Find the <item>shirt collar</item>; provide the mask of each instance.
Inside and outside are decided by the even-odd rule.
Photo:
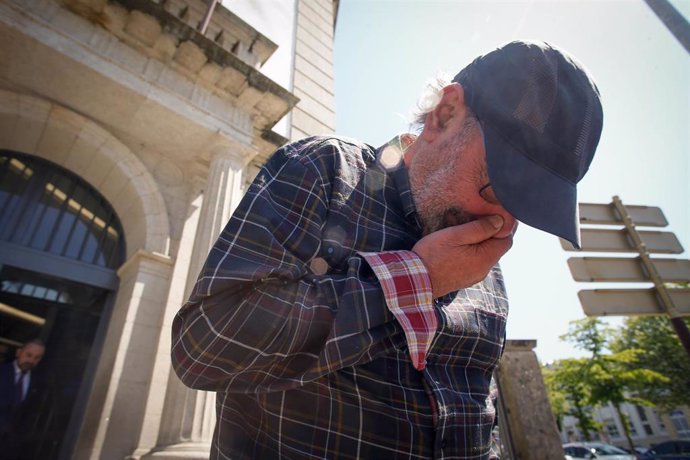
[[[19,367],[16,358],[13,362],[13,366],[15,374],[15,376],[21,373],[21,369]],[[28,373],[29,372],[25,373],[28,374]]]
[[[399,193],[404,214],[413,223],[417,230],[421,234],[422,227],[416,209],[410,187],[408,171],[404,163],[403,159],[406,149],[416,140],[416,135],[409,133],[402,133],[394,137],[387,143],[380,147],[377,151],[377,162],[379,166],[388,173]]]

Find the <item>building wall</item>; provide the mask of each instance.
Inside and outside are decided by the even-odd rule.
[[[278,49],[262,67],[262,72],[293,92],[300,100],[295,109],[273,129],[292,140],[296,140],[311,135],[335,133],[335,105],[333,59],[334,24],[337,13],[337,3],[330,0],[263,0],[259,2],[244,0],[225,0],[222,5],[230,10],[264,33],[278,45]]]
[[[301,99],[292,113],[292,128],[290,137],[293,141],[310,135],[334,133],[335,129],[335,104],[333,70],[334,2],[328,0],[298,0],[293,88],[294,94]]]
[[[688,408],[679,408],[675,410],[673,419],[667,414],[661,414],[653,408],[629,404],[622,404],[622,411],[628,418],[631,429],[631,437],[636,446],[647,447],[657,443],[671,439],[690,439],[690,429],[683,429],[683,427],[689,427]],[[594,417],[597,422],[601,423],[602,427],[601,431],[595,434],[598,440],[622,447],[627,448],[627,441],[621,420],[617,415],[613,406],[610,404],[596,409]],[[584,436],[577,426],[577,422],[574,417],[566,416],[563,421],[563,426],[561,432],[561,438],[562,442],[585,441]]]
[[[289,90],[293,89],[293,77],[295,54],[295,33],[297,4],[298,0],[264,0],[260,1],[246,0],[223,0],[222,5],[229,10],[263,33],[278,46],[277,50],[272,54],[261,68],[262,73]],[[288,114],[272,129],[285,137],[290,138],[291,114]]]
[[[214,421],[214,395],[185,389],[173,374],[169,360],[171,320],[189,292],[210,248],[243,194],[246,183],[274,149],[288,139],[334,131],[334,109],[332,54],[334,12],[331,0],[300,0],[269,2],[227,2],[215,12],[206,36],[194,32],[207,6],[203,0],[153,2],[149,0],[10,0],[0,4],[0,148],[38,156],[68,168],[97,189],[113,207],[123,223],[127,250],[126,261],[117,271],[120,285],[108,302],[110,314],[100,328],[94,357],[78,403],[80,417],[73,418],[62,458],[90,459],[155,458],[207,458]]]
[[[260,68],[262,72],[282,86],[288,89],[292,89],[292,81],[295,45],[296,12],[298,0],[222,0],[222,6],[241,18],[257,30],[261,32],[277,45],[277,49]]]

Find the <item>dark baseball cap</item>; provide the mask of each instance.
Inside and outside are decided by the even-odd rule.
[[[497,197],[505,209],[521,222],[561,237],[580,247],[579,217],[576,186],[588,170],[600,138],[603,116],[599,92],[591,77],[577,60],[564,51],[544,42],[532,41],[515,41],[477,58],[452,80],[463,86],[466,103],[476,115],[483,130],[489,179]]]

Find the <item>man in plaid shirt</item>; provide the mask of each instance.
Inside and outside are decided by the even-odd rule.
[[[335,136],[309,138],[280,148],[259,173],[211,251],[194,290],[174,320],[172,358],[176,374],[191,388],[217,392],[217,424],[212,443],[211,458],[488,459],[495,410],[489,396],[491,376],[503,350],[508,305],[498,260],[510,248],[518,220],[579,244],[576,186],[589,167],[600,136],[603,116],[597,88],[580,64],[565,52],[542,42],[512,42],[477,59],[438,92],[437,100],[423,116],[420,136],[401,135],[379,149]]]

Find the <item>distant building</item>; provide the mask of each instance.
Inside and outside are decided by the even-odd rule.
[[[630,426],[631,438],[636,446],[647,447],[657,443],[671,439],[690,439],[690,407],[680,407],[667,414],[660,414],[653,408],[629,404],[622,404],[622,412],[627,416]],[[621,420],[617,415],[613,406],[610,402],[608,405],[595,409],[594,419],[602,425],[602,430],[594,435],[599,440],[621,447],[628,448],[628,443]],[[585,441],[584,436],[577,426],[577,420],[571,416],[566,416],[562,422],[561,437],[562,442]]]
[[[288,0],[228,1],[217,7],[204,34],[198,32],[209,2],[205,0],[8,0],[0,3],[0,346],[10,359],[14,347],[35,336],[47,342],[47,355],[39,367],[49,379],[41,401],[40,415],[32,428],[25,458],[45,459],[206,458],[214,422],[214,394],[186,390],[172,374],[169,356],[171,319],[185,299],[211,246],[261,165],[280,144],[309,135],[335,131],[332,48],[338,0]]]

